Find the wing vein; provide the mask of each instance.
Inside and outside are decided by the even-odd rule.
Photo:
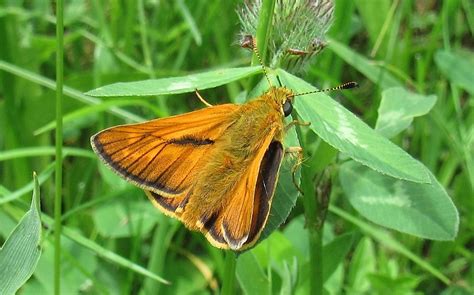
[[[163,144],[166,144],[163,142],[159,142],[157,145],[153,146],[145,152],[140,157],[136,157],[136,159],[126,167],[124,167],[125,170],[129,170],[132,166],[138,162],[143,158],[151,151]],[[136,175],[139,175],[139,173],[136,173]],[[149,161],[148,163],[150,163]]]
[[[128,149],[132,146],[135,146],[133,151],[130,152],[125,155],[125,157],[118,159],[113,159],[116,161],[122,161],[130,156],[134,155],[136,151],[137,151],[145,145],[149,143],[155,139],[153,138],[149,139],[145,139],[146,137],[147,136],[143,136],[142,139],[143,139],[142,143],[141,140],[138,140],[133,143],[129,145],[125,145],[124,147],[120,148],[113,152],[109,154],[110,159],[111,158],[117,153]],[[136,143],[139,143],[137,146]]]

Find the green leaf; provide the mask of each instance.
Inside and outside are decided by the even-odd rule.
[[[266,269],[270,264],[274,270],[279,271],[275,268],[280,268],[285,262],[293,259],[294,256],[303,261],[305,258],[304,254],[300,253],[297,248],[295,248],[291,241],[280,231],[276,231],[266,239],[260,243],[251,251],[259,262],[262,268]],[[271,249],[271,256],[268,255],[268,249]]]
[[[340,264],[336,269],[329,279],[324,283],[323,290],[323,295],[340,294],[348,294],[345,290],[345,281],[344,283],[345,269],[344,264]]]
[[[283,229],[283,232],[285,236],[291,243],[295,251],[301,253],[304,257],[308,258],[309,254],[309,237],[308,230],[306,227],[304,214],[300,214],[302,215],[292,217],[290,221],[287,223]],[[328,237],[328,235],[323,234],[324,237]],[[323,229],[327,229],[326,225]]]
[[[370,282],[367,277],[368,274],[376,272],[376,259],[374,245],[373,241],[368,237],[363,237],[354,251],[349,268],[347,280],[348,290],[350,294],[362,294],[367,293],[370,289]]]
[[[414,117],[422,116],[428,113],[432,108],[436,102],[437,98],[435,95],[422,95],[411,92],[401,87],[392,87],[382,92],[382,99],[377,113],[379,113],[375,128],[379,133],[388,138],[392,138],[405,129],[410,125]]]
[[[346,153],[355,160],[377,171],[397,178],[424,183],[431,182],[425,167],[400,148],[379,134],[350,112],[328,96],[322,93],[316,93],[316,94],[296,96],[294,106],[303,121],[312,123],[309,127],[325,141],[340,151]],[[280,69],[279,74],[285,84],[297,93],[301,93],[309,91],[316,91],[317,89],[304,81]]]
[[[397,277],[392,277],[388,275],[384,274],[369,274],[369,278],[371,282],[373,289],[378,291],[377,294],[390,294],[397,295],[414,294],[415,289],[422,279],[413,275],[404,275]]]
[[[299,275],[298,262],[297,258],[293,256],[293,259],[290,263],[287,259],[281,267],[274,267],[274,268],[280,276],[281,280],[281,285],[280,294],[291,294],[295,293],[297,280]]]
[[[370,80],[374,83],[378,85],[383,89],[392,87],[403,86],[400,82],[387,71],[379,66],[376,65],[375,62],[368,59],[363,56],[352,50],[348,47],[330,38],[328,48],[330,49],[340,57],[346,62],[352,66],[364,75]]]
[[[474,95],[474,70],[474,57],[463,57],[462,55],[445,50],[439,50],[435,55],[435,61],[438,67],[445,76],[452,82],[458,86],[466,90],[471,94]]]
[[[88,106],[78,109],[63,116],[63,124],[67,126],[71,123],[77,121],[81,119],[87,118],[100,112],[106,111],[114,107],[133,105],[140,105],[154,111],[156,113],[163,115],[163,113],[149,103],[144,101],[133,99],[135,100],[112,100],[93,105]],[[34,135],[38,135],[56,128],[56,121],[54,120],[39,128],[34,131]]]
[[[130,82],[125,82],[112,84],[95,89],[84,94],[98,97],[123,96],[147,96],[193,92],[197,89],[199,90],[216,87],[222,85],[253,75],[261,71],[261,67],[253,67],[231,68],[215,70],[202,73],[192,74],[187,76],[167,78]]]
[[[34,185],[33,196],[30,208],[23,217],[8,238],[0,250],[0,294],[14,294],[30,277],[33,273],[35,269],[41,254],[40,242],[41,232],[41,222],[39,212],[40,193],[38,179],[34,173]]]
[[[343,262],[353,243],[354,237],[353,232],[348,232],[337,237],[333,240],[327,244],[323,246],[323,252],[324,256],[323,265],[323,282],[326,282],[330,277],[336,270],[338,266]]]
[[[269,289],[269,281],[260,265],[252,251],[247,251],[247,252],[239,256],[237,261],[236,270],[236,275],[241,287],[245,294],[270,294]]]
[[[339,175],[343,190],[354,208],[363,216],[371,221],[380,225],[423,238],[438,240],[453,240],[457,234],[459,222],[459,216],[456,208],[444,189],[430,172],[431,184],[421,184],[399,180],[384,176],[357,163],[350,161],[341,166]]]

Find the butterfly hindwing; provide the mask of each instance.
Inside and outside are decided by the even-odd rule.
[[[227,196],[221,196],[228,201],[218,211],[209,213],[208,217],[204,218],[200,230],[214,246],[225,249],[242,250],[250,247],[256,243],[268,218],[272,200],[275,191],[276,183],[283,155],[283,147],[279,141],[273,141],[254,159],[242,178],[238,180],[233,191]],[[148,191],[147,194],[151,201],[166,214],[184,221],[181,216],[186,209],[188,194],[171,198]],[[268,136],[268,140],[273,139]]]
[[[227,203],[220,212],[216,212],[212,218],[205,224],[203,229],[208,240],[214,245],[221,248],[237,250],[242,250],[251,247],[258,239],[268,218],[272,200],[274,194],[280,166],[283,156],[283,147],[279,141],[275,141],[268,145],[268,149],[262,149],[264,153],[256,157],[253,164],[249,167],[247,172],[239,182],[229,198]]]
[[[154,192],[150,191],[145,191],[146,194],[151,202],[165,214],[172,217],[182,220],[180,216],[185,206],[188,199],[188,195],[186,194],[180,196],[172,197],[164,197]]]

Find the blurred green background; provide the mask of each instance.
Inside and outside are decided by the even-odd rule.
[[[243,1],[146,1],[65,1],[65,114],[86,108],[64,124],[65,154],[63,196],[64,224],[71,232],[151,270],[172,282],[171,286],[158,285],[143,276],[99,257],[106,254],[86,249],[70,238],[63,238],[63,294],[126,294],[130,293],[201,294],[218,292],[223,274],[224,253],[210,246],[200,234],[190,232],[177,222],[165,217],[152,206],[141,191],[122,181],[98,162],[89,145],[90,136],[103,128],[140,119],[148,119],[182,113],[203,107],[194,94],[113,100],[107,104],[85,108],[97,104],[96,99],[84,96],[83,92],[111,83],[183,75],[211,69],[250,65],[251,54],[239,46],[239,22],[236,11]],[[325,284],[326,291],[333,294],[471,294],[474,290],[474,193],[473,189],[474,101],[474,4],[469,0],[436,1],[336,0],[334,20],[328,34],[330,38],[349,47],[351,52],[360,54],[395,77],[408,89],[423,94],[435,94],[439,100],[428,115],[416,119],[408,130],[392,139],[429,168],[451,196],[461,216],[459,235],[453,243],[424,240],[371,225],[373,233],[330,213],[325,227],[324,241],[328,246],[326,254],[340,257]],[[41,183],[42,211],[52,217],[54,189],[54,129],[40,130],[55,119],[54,85],[55,73],[55,5],[46,1],[0,1],[0,242],[4,241],[18,220],[31,196],[32,171],[37,171]],[[242,255],[237,266],[237,277],[240,290],[253,294],[265,285],[254,278],[272,278],[268,292],[305,294],[308,289],[306,236],[302,204],[300,199],[285,225],[248,254]],[[327,48],[315,60],[302,77],[317,87],[330,87],[345,81],[357,81],[361,87],[351,92],[337,93],[331,95],[370,125],[374,126],[383,86],[369,79],[362,65]],[[45,229],[43,237],[43,253],[34,275],[21,290],[22,294],[52,293],[52,233]],[[235,100],[244,89],[244,84],[237,82],[200,93],[212,103],[223,103]],[[357,218],[363,220],[342,195],[342,191],[337,185],[333,188],[332,203]],[[406,249],[451,280],[448,285],[405,255]],[[403,250],[390,248],[376,237],[375,231],[387,233],[403,245]],[[342,243],[349,246],[343,249],[337,245]]]

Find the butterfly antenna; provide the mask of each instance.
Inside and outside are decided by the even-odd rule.
[[[278,75],[276,76],[279,86],[279,87],[283,87],[283,86],[280,79]]]
[[[332,91],[339,90],[351,89],[359,87],[358,83],[356,82],[350,81],[352,82],[347,82],[335,87],[324,89],[313,91],[295,94],[292,96],[299,96],[316,93],[324,92],[328,92]]]
[[[263,72],[265,76],[270,87],[272,87],[272,84],[268,76],[266,68],[260,55],[257,47],[256,38],[252,38],[253,50],[257,57],[261,66]]]

